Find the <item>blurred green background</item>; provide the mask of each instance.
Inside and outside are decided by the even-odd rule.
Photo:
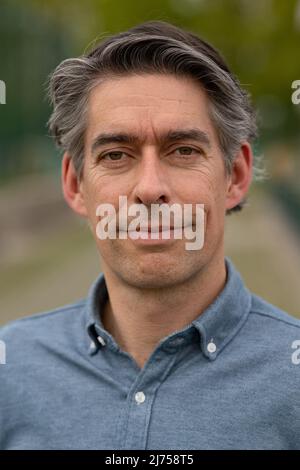
[[[300,106],[292,103],[292,82],[300,79],[300,0],[294,0],[150,0],[82,0],[0,0],[0,79],[6,83],[6,104],[0,105],[0,257],[1,261],[0,284],[0,324],[15,318],[59,306],[85,296],[92,281],[102,269],[92,237],[85,223],[76,218],[63,200],[60,185],[60,155],[47,133],[46,124],[50,111],[45,95],[46,82],[49,74],[62,59],[82,54],[94,41],[147,20],[165,20],[193,31],[220,49],[234,72],[251,95],[259,113],[260,137],[255,147],[256,153],[263,153],[269,177],[266,181],[254,184],[251,190],[248,205],[242,212],[228,217],[226,231],[226,251],[241,272],[249,288],[294,316],[300,315]]]

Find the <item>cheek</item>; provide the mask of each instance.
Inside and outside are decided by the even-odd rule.
[[[89,175],[89,178],[85,180],[84,190],[84,194],[85,204],[88,212],[88,216],[89,220],[94,232],[96,231],[96,227],[101,218],[102,217],[96,214],[98,206],[102,204],[109,204],[115,208],[115,212],[118,213],[119,199],[119,195],[126,195],[126,192],[123,192],[119,185],[110,177],[101,177],[93,175]],[[104,243],[101,240],[100,243]]]
[[[89,207],[93,206],[95,207],[102,202],[108,202],[109,195],[114,193],[113,184],[112,180],[103,176],[99,175],[94,169],[85,177],[84,186],[84,190],[85,198],[88,203]]]
[[[98,204],[102,202],[108,202],[114,204],[115,200],[118,200],[119,195],[124,195],[128,194],[131,182],[132,185],[132,175],[124,173],[118,175],[113,175],[104,171],[100,171],[96,169],[91,170],[87,179],[86,180],[86,186],[94,201],[97,201]]]
[[[226,195],[227,181],[223,167],[216,167],[214,170],[206,174],[202,181],[203,186],[203,190],[209,204],[213,208],[217,211],[221,211],[225,210],[225,203]]]
[[[102,202],[101,191],[99,191],[100,186],[91,178],[87,179],[87,177],[84,182],[83,190],[83,194],[85,205],[87,209],[89,219],[93,226],[96,224],[96,218],[97,220],[96,211],[98,205]]]
[[[185,195],[184,199],[189,199],[189,202],[202,203],[206,205],[208,210],[217,204],[221,204],[225,194],[225,188],[223,179],[215,176],[212,172],[206,171],[198,172],[191,178],[189,178],[189,184],[181,185],[184,189]]]
[[[197,175],[193,182],[189,185],[191,189],[190,194],[192,201],[204,204],[205,218],[205,227],[206,237],[208,237],[211,242],[218,236],[217,234],[222,232],[223,230],[225,214],[226,190],[226,180],[220,168],[216,170],[214,174],[212,171],[204,171]]]

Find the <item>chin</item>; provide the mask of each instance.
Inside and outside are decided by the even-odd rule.
[[[136,288],[143,289],[161,289],[170,287],[174,287],[174,286],[183,281],[180,279],[175,277],[173,278],[169,276],[161,275],[157,273],[153,275],[149,275],[141,274],[139,277],[136,272],[136,275],[125,280],[130,285]]]
[[[167,258],[164,262],[148,263],[140,263],[133,266],[127,266],[119,270],[120,275],[126,283],[137,288],[146,289],[156,289],[172,287],[173,288],[177,285],[187,282],[192,277],[199,271],[199,264],[192,266],[185,263],[181,265],[178,261],[173,259],[168,263]]]

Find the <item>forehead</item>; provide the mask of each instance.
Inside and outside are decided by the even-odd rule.
[[[188,77],[176,77],[172,75],[155,74],[131,75],[123,77],[108,79],[94,87],[89,96],[88,109],[88,123],[87,130],[90,137],[101,130],[112,131],[129,131],[134,129],[138,132],[146,132],[150,129],[167,130],[173,127],[195,126],[200,124],[204,131],[213,132],[208,112],[209,101],[205,92],[199,83]]]

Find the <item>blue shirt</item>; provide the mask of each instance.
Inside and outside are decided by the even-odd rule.
[[[101,323],[101,313],[108,295],[103,274],[99,275],[92,287],[87,298],[54,310],[15,321],[0,329],[0,338],[6,345],[6,364],[0,364],[0,449],[140,449],[158,450],[233,449],[300,449],[300,366],[293,344],[300,339],[300,322],[249,292],[230,260],[226,259],[227,281],[223,290],[211,305],[190,324],[161,340],[141,370],[129,354],[122,350]]]

